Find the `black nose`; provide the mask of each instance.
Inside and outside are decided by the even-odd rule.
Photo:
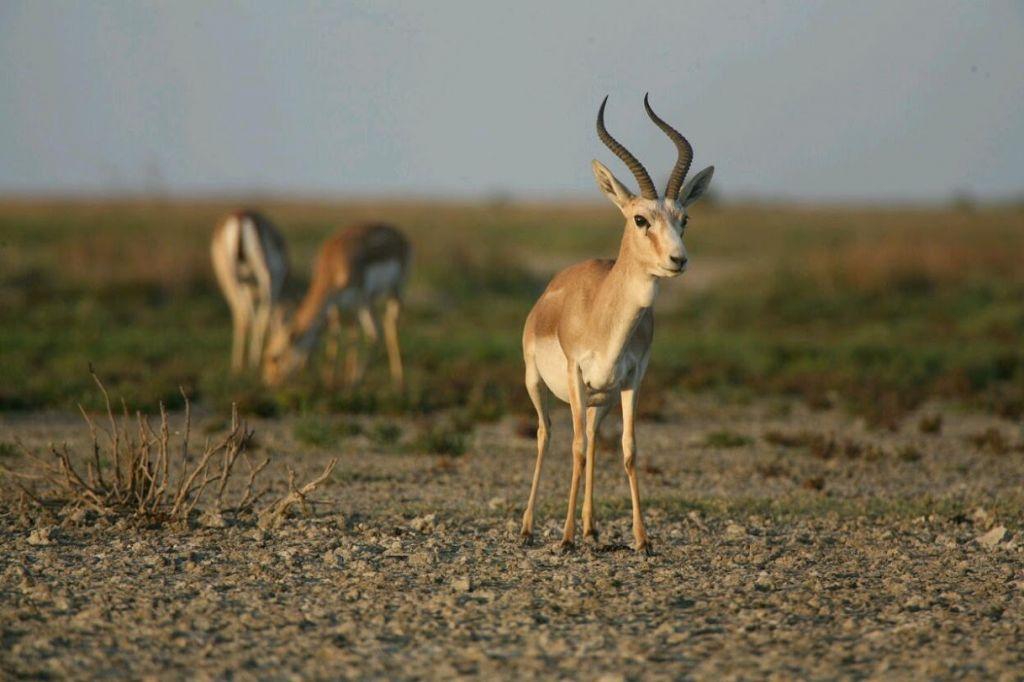
[[[678,269],[680,269],[686,265],[688,261],[687,257],[678,258],[674,256],[670,256],[670,259],[674,265],[675,264]]]

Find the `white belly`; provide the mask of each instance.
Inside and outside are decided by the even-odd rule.
[[[556,337],[538,339],[534,349],[536,365],[543,381],[555,396],[565,402],[569,402],[567,360]]]
[[[353,285],[337,291],[332,298],[333,303],[340,308],[347,310],[366,305],[385,295],[395,291],[399,288],[402,271],[401,263],[396,260],[389,260],[370,265],[365,271],[361,288]]]
[[[373,300],[398,288],[402,270],[400,262],[396,260],[388,260],[369,266],[365,272],[364,285],[364,295],[368,300]]]

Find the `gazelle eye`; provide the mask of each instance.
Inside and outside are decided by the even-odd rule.
[[[649,223],[646,218],[641,215],[634,215],[634,221],[637,227],[644,228],[649,227]]]
[[[686,226],[688,223],[688,216],[684,216],[681,222],[682,227],[686,227]]]

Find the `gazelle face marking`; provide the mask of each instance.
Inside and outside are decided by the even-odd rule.
[[[625,238],[649,275],[653,277],[664,278],[676,277],[686,270],[688,262],[687,252],[683,241],[684,225],[687,219],[685,209],[681,209],[674,201],[652,200],[634,198],[621,210],[626,218]]]

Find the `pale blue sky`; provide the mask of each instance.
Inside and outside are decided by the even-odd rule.
[[[607,118],[610,130],[645,162],[660,187],[675,155],[669,143],[643,115],[642,96],[648,89],[657,111],[687,134],[696,148],[695,169],[714,162],[718,188],[724,195],[821,199],[941,199],[958,190],[998,198],[1024,193],[1024,4],[1017,2],[870,1],[866,2],[512,2],[321,2],[313,3],[184,1],[64,2],[4,0],[0,7],[0,193],[43,192],[109,193],[156,190],[173,194],[264,192],[337,195],[554,196],[597,197],[588,162],[597,156],[623,178],[629,175],[596,138],[593,120],[602,95],[611,94]]]

